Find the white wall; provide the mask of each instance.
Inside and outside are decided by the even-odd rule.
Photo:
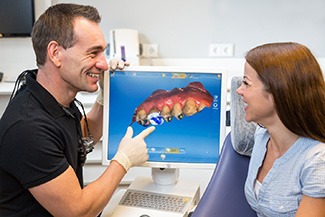
[[[324,11],[325,5],[325,0],[248,0],[244,1],[232,0],[163,0],[85,0],[35,0],[37,7],[37,17],[49,4],[64,3],[69,2],[73,3],[88,4],[97,7],[102,16],[101,25],[108,43],[109,39],[109,30],[113,28],[134,28],[139,30],[141,43],[157,43],[159,47],[159,58],[208,58],[208,47],[209,43],[229,42],[235,44],[234,58],[241,58],[251,48],[262,43],[278,41],[296,41],[307,45],[317,57],[325,57],[325,15]],[[5,72],[8,79],[14,80],[23,69],[35,67],[35,58],[29,38],[12,39],[0,39],[0,71]]]
[[[22,70],[34,68],[36,67],[35,53],[34,55],[30,36],[25,38],[0,38],[0,72],[5,72],[3,80],[15,80]],[[51,5],[51,0],[34,0],[35,4],[35,18],[37,19],[44,11],[47,8]]]
[[[208,58],[208,43],[224,42],[235,43],[235,57],[242,57],[246,51],[255,46],[262,43],[278,41],[296,41],[306,45],[315,52],[316,56],[325,56],[325,15],[324,11],[325,5],[325,0],[248,0],[242,1],[234,0],[135,0],[53,0],[53,3],[60,2],[75,2],[93,5],[98,8],[103,17],[102,27],[107,36],[110,29],[115,28],[134,28],[139,30],[141,43],[157,43],[159,47],[160,58]]]

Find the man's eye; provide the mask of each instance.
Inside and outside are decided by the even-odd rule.
[[[99,51],[93,51],[92,53],[91,51],[89,55],[93,58],[96,57],[99,53]]]

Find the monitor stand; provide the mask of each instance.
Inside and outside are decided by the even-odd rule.
[[[179,178],[179,169],[165,168],[152,168],[152,177],[136,177],[127,190],[136,191],[140,191],[147,192],[155,194],[174,195],[178,196],[187,197],[190,201],[184,213],[168,212],[167,211],[155,210],[147,208],[136,207],[126,206],[119,204],[115,209],[111,217],[119,216],[120,217],[126,216],[129,217],[149,216],[150,217],[167,217],[165,216],[174,217],[180,217],[187,216],[190,211],[197,205],[200,197],[200,191],[199,184],[191,181],[186,181]]]
[[[179,178],[179,169],[173,168],[152,168],[151,171],[152,179],[155,184],[157,184],[157,186],[174,186],[177,182]]]

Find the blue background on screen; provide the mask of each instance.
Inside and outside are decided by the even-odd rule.
[[[160,162],[201,163],[217,163],[219,153],[220,121],[221,83],[221,73],[208,73],[204,74],[198,73],[186,73],[186,78],[172,78],[175,74],[168,72],[161,73],[157,72],[137,72],[121,71],[111,74],[110,79],[109,114],[108,159],[112,158],[116,152],[119,143],[126,131],[127,127],[131,124],[133,115],[136,108],[157,89],[169,90],[186,87],[189,83],[197,81],[201,82],[205,88],[214,98],[212,106],[208,108],[204,108],[201,112],[197,113],[192,116],[186,116],[181,120],[174,119],[170,122],[165,122],[161,125],[156,126],[156,130],[145,139],[149,150],[149,161]],[[135,136],[146,128],[135,122],[132,125]],[[173,152],[165,153],[166,148],[170,148]],[[162,161],[161,154],[164,154],[165,158]],[[151,151],[153,147],[156,151]]]

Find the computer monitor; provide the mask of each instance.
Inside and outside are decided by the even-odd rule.
[[[136,67],[127,67],[123,70],[112,72],[105,78],[104,95],[104,107],[103,150],[102,163],[107,166],[116,153],[119,143],[124,135],[128,126],[131,125],[136,135],[149,126],[155,125],[156,130],[145,139],[148,148],[149,160],[144,166],[153,168],[153,178],[157,183],[172,184],[178,177],[179,168],[214,168],[218,160],[220,149],[225,137],[226,125],[226,106],[227,76],[224,70],[212,68],[194,68],[174,67],[138,66]]]
[[[32,28],[34,24],[35,18],[34,0],[1,0],[0,3],[0,37],[27,37],[31,36]]]

